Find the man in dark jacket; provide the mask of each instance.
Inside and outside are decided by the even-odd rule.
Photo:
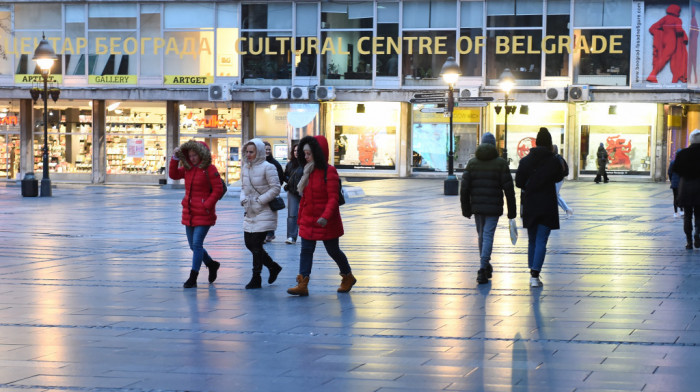
[[[552,230],[559,230],[558,205],[556,191],[556,183],[564,179],[564,168],[552,151],[552,137],[546,128],[542,127],[539,131],[536,140],[536,147],[531,149],[528,155],[521,160],[516,174],[515,181],[516,186],[522,189],[521,195],[523,227],[527,228],[528,234],[528,264],[531,274],[530,287],[538,287],[542,285],[539,275],[545,258],[547,241]]]
[[[695,248],[700,248],[700,129],[695,129],[690,135],[690,141],[691,145],[677,153],[673,168],[673,172],[680,174],[680,179],[678,195],[678,205],[682,207],[684,211],[684,231],[686,235],[687,241],[686,249],[692,249],[693,216],[695,220],[695,233],[694,238],[695,244]]]
[[[493,134],[487,132],[482,137],[481,142],[476,151],[475,156],[468,163],[462,177],[460,199],[463,216],[470,218],[474,214],[480,253],[480,268],[477,275],[477,283],[482,284],[488,283],[488,279],[492,277],[493,268],[490,263],[495,230],[500,216],[503,215],[503,196],[505,192],[508,210],[508,218],[513,220],[516,216],[516,206],[513,182],[507,162],[499,156],[496,147],[496,140]]]
[[[266,154],[266,161],[274,165],[278,173],[280,185],[281,187],[285,180],[284,170],[281,165],[272,155],[272,148],[270,142],[264,141],[265,148]],[[271,242],[275,237],[275,230],[268,232],[266,237],[265,242]]]

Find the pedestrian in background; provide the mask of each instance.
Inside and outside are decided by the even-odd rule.
[[[695,228],[694,241],[695,248],[700,248],[700,129],[695,129],[690,135],[690,146],[677,153],[673,169],[674,172],[680,175],[678,198],[678,204],[684,209],[684,231],[686,235],[687,241],[686,249],[692,249],[693,229],[693,217],[695,219],[694,226]]]
[[[604,183],[608,183],[609,181],[606,170],[606,166],[608,162],[608,154],[605,148],[603,143],[600,143],[599,147],[597,151],[597,161],[598,169],[597,174],[595,178],[595,183],[599,183],[601,180],[601,176],[604,181]]]
[[[253,289],[261,288],[261,274],[263,265],[269,269],[269,284],[273,283],[282,269],[280,265],[273,261],[263,247],[268,232],[276,230],[277,222],[277,212],[270,208],[269,203],[280,194],[280,186],[279,177],[274,166],[266,161],[265,146],[262,140],[256,138],[249,141],[244,145],[245,161],[241,168],[241,181],[242,187],[240,197],[245,212],[243,225],[245,246],[253,255],[253,275],[250,281],[244,288]]]
[[[505,193],[508,210],[508,219],[514,219],[517,213],[515,195],[512,177],[507,162],[499,156],[496,147],[496,139],[492,133],[486,132],[482,137],[480,145],[476,148],[475,157],[469,160],[462,177],[460,197],[460,202],[463,216],[470,218],[473,213],[478,237],[478,242],[480,254],[480,268],[477,273],[477,283],[486,284],[492,276],[493,269],[490,262],[495,232],[499,218],[503,213],[503,197]]]
[[[290,244],[295,244],[298,236],[298,226],[297,221],[300,198],[297,188],[298,183],[303,173],[303,167],[299,163],[297,149],[299,143],[294,143],[289,152],[288,162],[285,167],[285,183],[284,188],[287,193],[287,210],[288,214],[287,221],[287,238],[285,243]]]
[[[680,181],[680,175],[673,170],[675,159],[670,162],[667,173],[670,181],[670,187],[673,193],[673,198],[674,218],[679,218],[679,208],[677,198],[678,200],[678,189]],[[680,207],[680,216],[684,215],[683,209],[684,208]],[[680,149],[676,150],[676,155],[682,150]]]
[[[169,177],[174,180],[185,179],[185,195],[182,201],[182,223],[185,227],[189,246],[193,253],[191,269],[189,277],[183,284],[183,288],[190,288],[197,287],[197,279],[202,262],[206,265],[209,270],[208,282],[212,283],[216,280],[220,263],[212,259],[203,246],[204,240],[211,226],[215,225],[217,219],[215,208],[217,202],[223,194],[223,185],[217,169],[212,163],[212,158],[210,150],[206,143],[191,140],[175,148],[169,164]]]
[[[568,217],[573,216],[573,209],[571,209],[565,201],[560,194],[560,190],[563,185],[564,179],[556,183],[556,187],[557,199],[558,204],[564,211]],[[569,174],[569,168],[567,163],[563,157],[559,153],[559,149],[557,145],[553,145],[553,151],[555,155],[560,162],[564,171],[564,177],[567,177]]]
[[[274,165],[274,166],[277,171],[279,179],[279,184],[281,187],[285,180],[284,171],[280,163],[273,157],[272,152],[272,148],[270,142],[264,141],[266,157],[265,156],[266,161]],[[264,242],[270,242],[275,239],[275,230],[270,230],[267,234]]]
[[[342,293],[349,292],[357,280],[353,275],[346,255],[340,250],[339,239],[344,233],[338,202],[340,193],[340,180],[336,168],[328,164],[329,150],[327,139],[322,134],[314,137],[308,136],[301,139],[298,148],[299,163],[304,167],[302,176],[297,187],[301,197],[298,216],[299,232],[301,239],[300,268],[296,286],[287,290],[290,295],[308,296],[308,285],[313,262],[313,256],[317,241],[323,241],[325,249],[338,266],[342,278],[340,286],[337,291]]]
[[[521,195],[523,227],[527,228],[528,236],[528,265],[531,274],[530,283],[531,287],[537,287],[542,286],[540,275],[546,253],[546,247],[551,230],[559,230],[558,206],[556,192],[556,183],[564,179],[564,173],[561,163],[552,150],[552,138],[546,127],[541,127],[537,135],[536,145],[520,162],[516,174],[515,180],[516,186],[522,190]]]

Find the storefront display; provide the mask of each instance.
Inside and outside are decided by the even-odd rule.
[[[333,140],[333,163],[339,169],[388,170],[396,170],[395,164],[397,153],[400,103],[382,102],[361,103],[353,102],[333,102],[330,107],[330,129],[334,134],[326,136]]]
[[[47,143],[49,156],[49,172],[54,173],[90,173],[92,169],[92,113],[87,102],[74,101],[74,107],[49,108],[48,119],[48,139]],[[44,110],[37,107],[39,115],[35,124],[34,133],[34,152],[35,172],[43,172],[43,117],[40,113]]]
[[[655,104],[623,104],[617,103],[612,111],[609,104],[589,104],[584,107],[577,108],[580,125],[580,173],[593,175],[597,172],[596,153],[601,142],[608,153],[608,162],[607,171],[608,175],[640,175],[649,176],[651,172],[652,148],[652,136],[657,113],[657,108]]]
[[[256,103],[255,108],[255,136],[271,143],[273,156],[283,166],[288,162],[288,144],[293,141],[297,141],[306,136],[317,135],[319,127],[318,120],[320,105],[313,103],[300,103],[296,104],[278,103]]]
[[[449,117],[445,117],[444,113],[435,113],[431,112],[433,105],[415,104],[412,109],[413,124],[412,129],[412,148],[413,154],[412,163],[413,171],[417,172],[424,171],[448,171],[449,141]],[[463,169],[475,153],[480,125],[480,108],[455,108],[453,114],[453,138],[454,168],[458,170]]]
[[[0,109],[0,180],[5,179],[16,179],[16,176],[19,172],[20,151],[19,136],[19,115],[5,106]]]
[[[153,106],[130,102],[126,103],[107,101],[106,131],[106,155],[107,161],[106,174],[110,175],[119,174],[139,174],[164,176],[166,163],[166,137],[165,106]]]

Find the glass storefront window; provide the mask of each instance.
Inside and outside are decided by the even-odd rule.
[[[536,146],[535,140],[540,127],[546,127],[551,134],[553,143],[558,146],[560,151],[564,151],[567,142],[564,137],[566,118],[566,103],[529,103],[525,104],[509,103],[515,107],[515,112],[508,115],[507,144],[507,150],[511,170],[516,170],[521,159],[529,154],[530,149]],[[496,105],[491,105],[495,122],[495,134],[500,154],[502,154],[505,136],[505,111],[501,109],[498,115],[495,111]],[[522,107],[527,106],[527,110]]]
[[[547,21],[546,36],[569,36],[570,12],[570,5],[568,0],[547,1]],[[564,51],[545,54],[545,76],[569,76],[569,59],[570,55]]]
[[[455,52],[455,46],[456,34],[454,30],[437,31],[404,32],[404,37],[415,37],[417,38],[409,41],[404,39],[402,53],[404,53],[403,58],[403,63],[404,85],[409,86],[434,85],[444,86],[445,83],[439,75],[441,71],[442,67],[449,56],[453,56]],[[444,45],[441,50],[446,54],[434,54],[421,47],[421,40],[425,41],[429,38],[434,44],[438,38]],[[410,52],[414,54],[410,55],[405,55]]]
[[[165,106],[151,103],[107,101],[106,134],[106,140],[107,174],[137,174],[164,175],[166,164],[166,135]]]
[[[273,157],[284,165],[288,159],[288,140],[295,142],[306,136],[311,136],[319,134],[319,121],[318,116],[320,105],[304,103],[294,104],[278,103],[256,103],[255,108],[255,136],[271,143],[273,150]]]
[[[50,42],[60,42],[61,31],[15,31],[14,40],[17,45],[16,51],[23,53],[15,57],[16,64],[15,74],[39,74],[41,73],[35,61],[31,60],[34,52],[39,43],[42,38],[42,34],[45,34],[46,38]],[[50,72],[51,75],[62,75],[62,56],[59,55],[57,60],[53,65]]]
[[[17,179],[19,171],[20,155],[20,150],[19,137],[20,133],[19,122],[19,114],[17,110],[11,106],[0,106],[0,179]]]
[[[68,106],[49,106],[48,125],[49,171],[53,173],[91,173],[92,169],[92,112],[87,101],[74,101]],[[43,109],[43,105],[39,101],[35,106],[34,151],[35,172],[39,173],[43,171]]]
[[[324,55],[322,55],[322,73],[321,77],[324,84],[331,85],[370,85],[372,78],[372,58],[371,49],[372,31],[330,31],[322,32],[321,42],[333,42],[335,46],[335,51],[329,51]],[[364,47],[362,50],[358,46],[361,42]]]
[[[377,61],[376,70],[376,75],[383,77],[398,77],[399,54],[389,46],[391,42],[399,43],[400,30],[399,27],[399,7],[398,3],[392,3],[384,2],[377,5],[377,39],[383,44],[380,49],[378,48],[376,56]]]
[[[486,55],[486,74],[488,85],[497,86],[501,74],[506,67],[510,69],[518,85],[533,86],[539,86],[541,82],[542,30],[490,30],[487,32]],[[497,48],[499,40],[507,40],[510,44],[511,50],[499,54]],[[527,52],[520,54],[513,54],[512,50],[517,41],[520,51],[529,46],[534,50]]]
[[[329,143],[333,143],[333,164],[339,169],[363,169],[396,170],[396,164],[400,117],[400,103],[384,102],[370,102],[366,103],[352,102],[330,103],[330,129],[334,134],[327,133]]]
[[[244,84],[279,84],[281,79],[285,81],[281,84],[290,84],[291,80],[291,47],[290,43],[291,32],[270,33],[266,32],[245,32],[241,34],[243,39],[240,44],[241,53],[247,53],[241,55],[243,66],[243,80]],[[285,40],[279,40],[276,38],[284,38]]]
[[[580,173],[595,175],[597,170],[597,149],[602,142],[609,155],[607,170],[609,175],[650,175],[652,158],[652,137],[656,121],[657,111],[657,104],[629,103],[614,103],[615,110],[610,110],[610,104],[590,104],[577,106],[577,116],[580,128]]]
[[[134,47],[136,46],[137,28],[137,4],[118,3],[120,4],[88,4],[88,75],[104,76],[109,75],[137,75],[137,64],[136,55],[126,53],[133,48],[128,48],[129,43]]]
[[[420,110],[431,105],[414,104],[412,110],[412,166],[414,171],[448,171],[449,137],[449,117],[445,117],[443,113],[424,113]],[[480,124],[480,108],[455,108],[453,114],[453,139],[454,165],[455,169],[463,169],[467,163],[474,155],[477,145]]]
[[[141,17],[139,26],[141,37],[147,37],[152,38],[161,36],[161,28],[162,24],[161,19],[161,6],[154,4],[142,4],[140,13]],[[142,47],[142,51],[139,55],[140,59],[140,76],[147,77],[154,77],[162,75],[162,71],[161,67],[162,61],[162,55],[155,50],[155,45],[152,39],[150,40],[143,40]]]
[[[573,58],[575,83],[582,84],[610,86],[629,86],[631,29],[589,29],[575,31],[575,37],[580,37],[590,46],[585,50],[581,48],[575,48]],[[612,42],[616,42],[615,50],[621,53],[612,53]],[[601,42],[600,37],[604,39],[606,43]],[[604,46],[608,49],[600,50]]]
[[[11,17],[12,15],[10,11],[9,6],[0,5],[0,35],[5,37],[9,36],[12,30],[11,27]],[[11,75],[12,73],[13,56],[7,53],[7,48],[5,48],[4,45],[0,45],[0,75]]]

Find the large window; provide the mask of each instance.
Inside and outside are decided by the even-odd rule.
[[[412,166],[414,171],[448,171],[449,141],[449,118],[440,113],[425,113],[421,110],[431,105],[415,104],[412,109]],[[455,108],[453,115],[453,137],[454,167],[458,170],[464,169],[468,161],[474,156],[479,132],[480,112],[479,108]]]
[[[166,135],[165,112],[164,104],[130,101],[132,102],[107,101],[106,138],[107,174],[139,174],[164,175],[166,166]]]
[[[15,57],[15,74],[40,74],[39,70],[34,61],[31,60],[35,49],[44,34],[49,42],[59,42],[62,35],[61,24],[56,22],[61,20],[63,14],[61,4],[42,4],[39,8],[36,4],[30,3],[19,3],[14,5],[15,30],[12,42],[16,43],[17,51],[21,53]],[[62,57],[59,55],[59,60],[54,63],[50,73],[53,75],[62,75]],[[61,55],[61,48],[55,48],[57,53]],[[9,24],[6,20],[4,23]]]
[[[166,3],[164,9],[164,23],[165,27],[164,36],[166,47],[164,54],[164,75],[181,75],[214,76],[214,57],[215,43],[214,39],[215,7],[214,3],[196,3],[192,4],[176,3],[170,4]],[[167,49],[171,42],[177,43],[179,50],[178,52]]]
[[[482,68],[483,48],[480,48],[477,54],[477,37],[483,36],[483,3],[472,1],[465,2],[461,2],[460,37],[459,54],[460,52],[460,65],[463,76],[467,76],[482,77]]]
[[[137,75],[136,56],[130,54],[137,46],[137,4],[120,3],[116,4],[88,4],[88,75],[104,76],[109,75]],[[135,83],[137,80],[129,80],[128,83]]]
[[[372,47],[371,43],[374,11],[372,2],[322,2],[321,27],[322,72],[321,77],[323,84],[332,85],[371,85],[372,77]],[[323,53],[324,45],[327,50]]]
[[[268,4],[242,4],[242,40],[239,50],[242,54],[243,72],[243,83],[257,85],[291,84],[292,58],[291,54],[292,20],[292,3],[270,3]]]
[[[92,112],[87,101],[72,101],[69,106],[49,107],[48,118],[49,171],[53,173],[91,173],[92,169]],[[42,154],[43,150],[43,114],[36,117],[34,133],[34,152],[35,172],[42,172],[43,168]],[[34,108],[38,114],[43,112],[43,106],[39,101]]]
[[[563,36],[569,36],[570,10],[570,4],[569,0],[549,0],[547,3],[546,36],[558,37]],[[552,53],[545,53],[545,76],[569,76],[569,60],[570,56],[568,51],[558,49]]]
[[[392,3],[385,2],[377,4],[377,40],[384,44],[376,49],[376,55],[376,75],[384,77],[398,77],[398,69],[399,55],[396,51],[389,47],[390,42],[400,43],[399,37],[400,33],[399,28],[399,7],[398,3]]]

